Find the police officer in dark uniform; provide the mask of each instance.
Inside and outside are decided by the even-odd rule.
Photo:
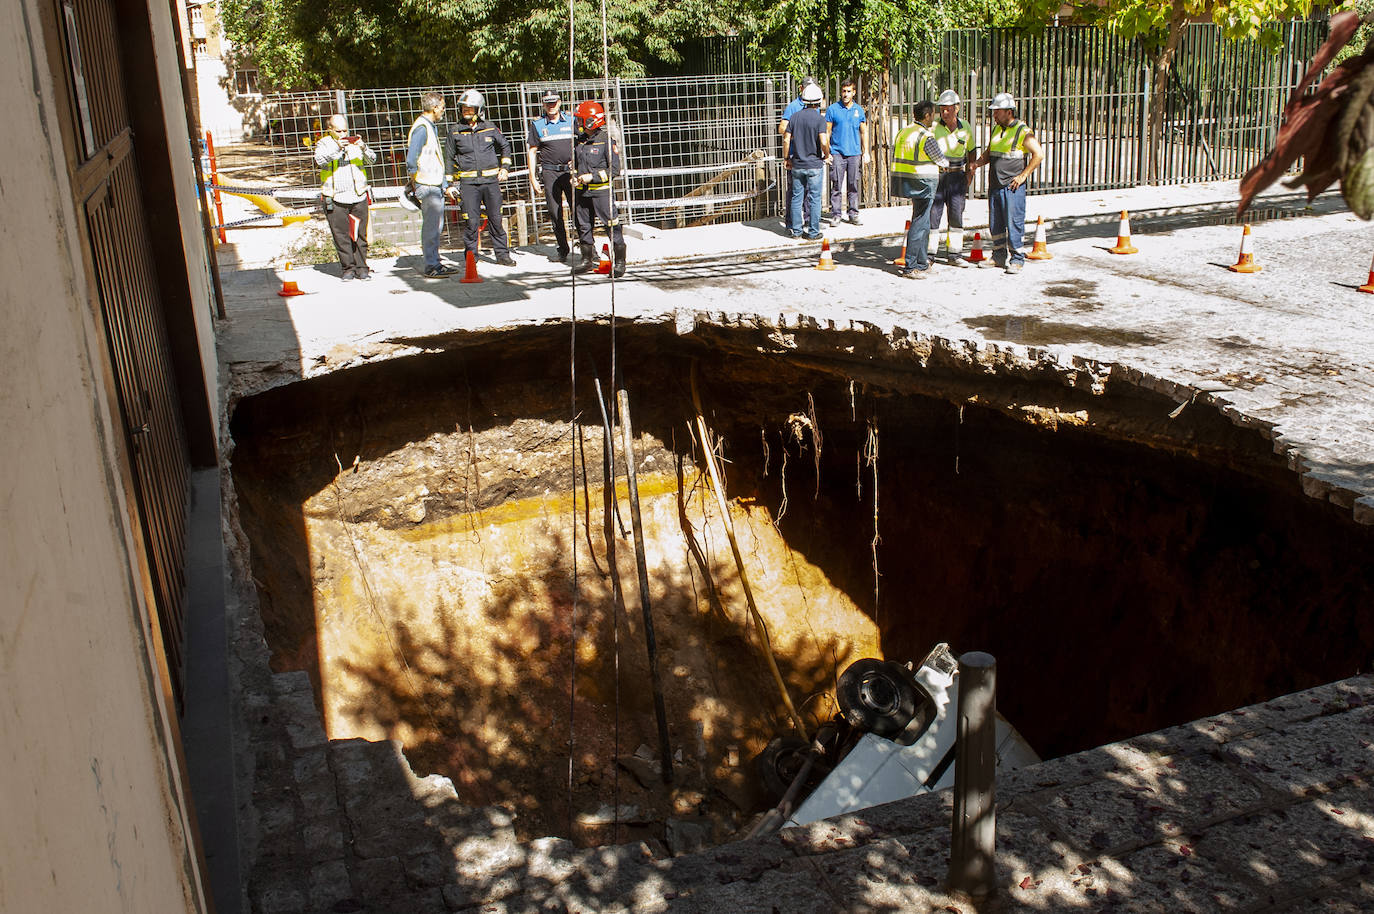
[[[557,252],[548,256],[551,262],[567,263],[570,247],[565,224],[564,207],[573,208],[573,196],[571,176],[574,133],[573,118],[560,110],[561,98],[557,91],[550,90],[543,95],[544,113],[531,121],[527,136],[527,154],[532,195],[543,194],[557,244]]]
[[[514,266],[515,262],[510,254],[507,234],[503,224],[500,181],[506,180],[511,162],[511,145],[497,126],[483,118],[485,103],[483,93],[469,88],[459,99],[460,115],[458,123],[447,135],[447,153],[458,180],[460,198],[465,218],[464,237],[465,253],[476,254],[482,210],[484,206],[498,263],[505,266]]]
[[[603,105],[594,101],[584,101],[575,111],[575,125],[578,136],[574,148],[573,183],[576,189],[574,207],[575,224],[578,233],[581,260],[573,272],[582,273],[597,267],[594,233],[595,219],[609,226],[614,254],[614,277],[623,276],[626,268],[626,247],[611,193],[611,183],[620,171],[619,153],[605,128],[606,117]]]

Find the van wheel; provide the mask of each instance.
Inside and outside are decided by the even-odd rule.
[[[894,737],[901,733],[916,715],[919,701],[916,686],[907,670],[896,662],[865,658],[850,665],[838,679],[837,696],[843,717],[854,728],[885,737]]]
[[[803,766],[809,746],[800,737],[794,736],[775,737],[755,759],[754,764],[762,786],[767,796],[775,803],[781,800]]]

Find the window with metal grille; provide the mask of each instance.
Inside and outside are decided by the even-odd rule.
[[[261,96],[258,87],[258,70],[253,68],[235,70],[235,91],[238,96]]]

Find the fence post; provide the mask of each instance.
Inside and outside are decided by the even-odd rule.
[[[947,880],[949,888],[973,896],[985,896],[995,892],[995,783],[996,747],[995,724],[996,660],[986,652],[970,652],[960,656],[953,816],[950,861]]]
[[[344,115],[346,118],[348,114],[346,94],[344,90],[335,90],[335,99],[336,113]]]
[[[1148,61],[1143,66],[1143,81],[1142,104],[1140,123],[1140,136],[1137,185],[1149,184],[1149,162],[1152,154],[1149,125],[1149,115],[1151,99],[1152,74],[1150,65]]]

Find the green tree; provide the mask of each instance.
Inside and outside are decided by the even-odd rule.
[[[1342,0],[1067,0],[1081,20],[1100,24],[1126,37],[1140,39],[1151,58],[1152,80],[1148,118],[1147,173],[1150,181],[1157,180],[1168,79],[1176,52],[1186,27],[1193,22],[1209,19],[1231,40],[1256,39],[1265,47],[1276,51],[1281,45],[1283,37],[1273,22],[1309,17],[1315,8],[1341,4]],[[1061,10],[1065,0],[1029,0],[1022,17],[1025,24],[1044,23]]]
[[[334,0],[328,4],[299,0],[221,0],[227,36],[258,61],[260,73],[272,90],[312,87],[379,87],[455,84],[566,78],[569,70],[569,5],[557,0],[515,0],[501,4],[486,0]],[[677,46],[686,38],[724,29],[718,5],[701,0],[606,0],[605,61],[611,76],[642,76],[651,61],[677,62]],[[574,0],[574,73],[579,79],[603,74],[602,5],[592,0]]]
[[[295,32],[294,23],[298,0],[220,0],[219,17],[224,36],[233,44],[233,56],[239,61],[254,61],[259,73],[259,86],[264,92],[286,91],[322,85],[322,74],[312,69],[307,62],[308,49]]]
[[[937,57],[941,36],[948,29],[1008,25],[1017,19],[1020,9],[984,0],[785,0],[776,4],[763,0],[742,0],[734,11],[734,18],[752,23],[751,48],[764,64],[796,73],[813,73],[819,76],[856,76],[862,102],[871,113],[874,159],[871,192],[886,200],[890,164],[891,66],[910,62],[926,70]]]

